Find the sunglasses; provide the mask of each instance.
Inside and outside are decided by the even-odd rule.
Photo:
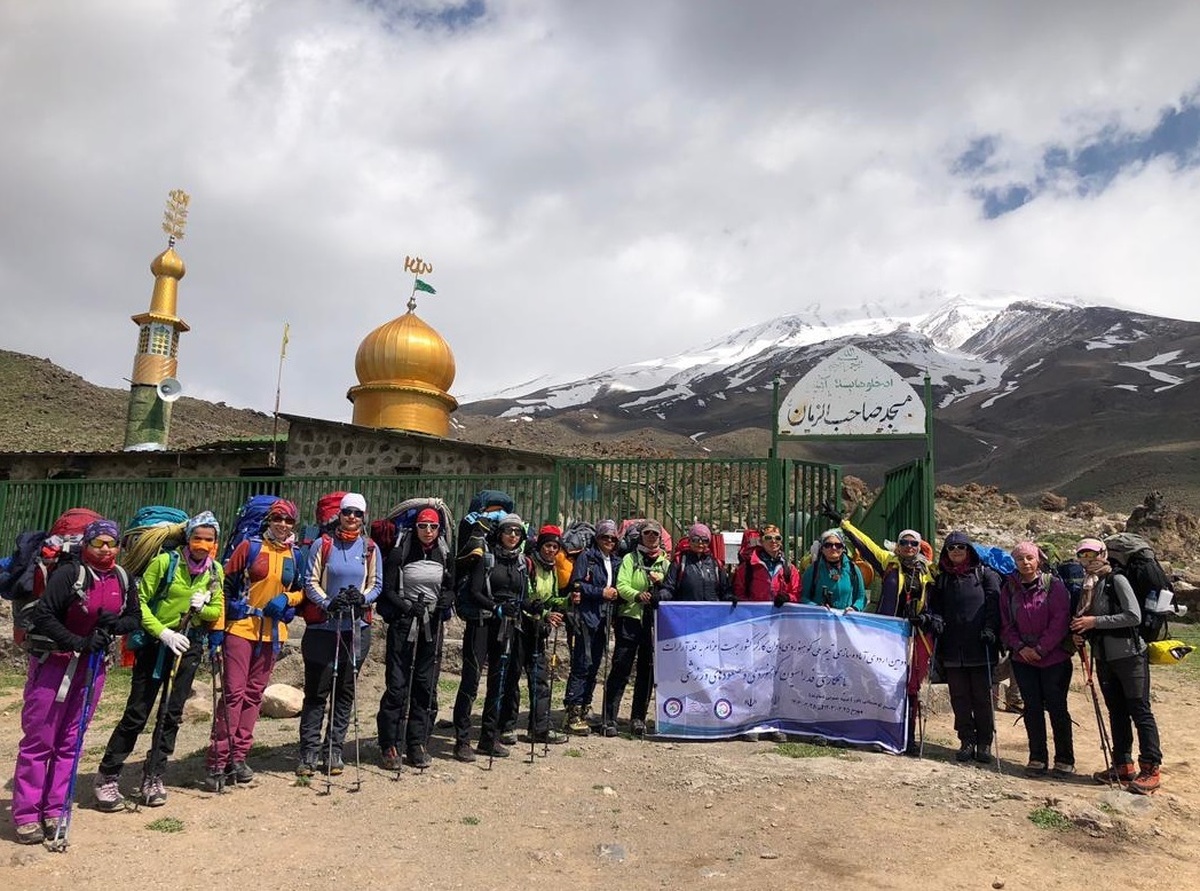
[[[690,543],[708,546],[710,543],[710,539],[704,538],[690,538]]]
[[[267,523],[281,523],[286,525],[293,526],[296,524],[296,519],[291,517],[280,515],[272,515],[267,518]]]
[[[656,531],[651,530],[647,530],[640,533],[644,537],[653,537],[657,538],[660,537],[660,533]]]
[[[765,535],[761,537],[761,540],[765,542],[782,542],[782,535],[771,535]]]
[[[919,542],[915,540],[900,540],[897,545],[901,547],[906,547],[915,548],[919,546]]]
[[[89,547],[99,550],[102,549],[115,549],[119,547],[118,542],[112,539],[94,539],[88,542]]]
[[[521,533],[521,529],[514,527],[509,527],[501,530],[500,535],[515,535],[519,536]]]
[[[822,549],[837,550],[841,550],[845,547],[843,544],[835,542],[826,542],[821,545]]]
[[[1091,549],[1084,549],[1076,552],[1076,556],[1080,558],[1093,558],[1099,556],[1099,552]]]
[[[415,525],[420,530],[438,530],[440,527],[440,523],[426,522],[420,522]]]
[[[356,517],[360,519],[364,517],[364,512],[361,510],[350,508],[340,510],[342,516]]]
[[[615,536],[611,535],[600,535],[595,537],[599,541],[615,542],[619,539]]]
[[[964,544],[953,544],[951,545],[947,545],[947,551],[963,551],[967,550],[968,546]]]

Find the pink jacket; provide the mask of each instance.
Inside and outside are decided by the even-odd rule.
[[[734,573],[732,582],[735,599],[743,601],[772,602],[780,591],[787,595],[788,602],[799,603],[801,572],[789,561],[783,559],[782,564],[773,575],[769,571],[765,562],[765,552],[759,547],[755,547],[748,558],[740,561]]]

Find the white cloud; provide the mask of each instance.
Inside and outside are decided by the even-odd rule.
[[[410,282],[401,269],[406,253],[433,261],[437,296],[421,300],[421,315],[451,340],[459,368],[456,393],[488,391],[551,371],[578,374],[680,350],[773,315],[802,311],[831,323],[854,315],[927,311],[943,292],[1066,296],[1198,319],[1190,289],[1200,266],[1189,237],[1200,222],[1200,173],[1157,161],[1122,173],[1107,191],[1084,199],[1060,188],[995,221],[984,221],[969,179],[951,173],[951,162],[975,137],[996,135],[999,178],[1031,176],[1048,144],[1074,145],[1106,124],[1143,128],[1200,82],[1200,65],[1190,40],[1200,22],[1196,4],[1019,3],[950,14],[945,4],[496,2],[472,26],[442,30],[403,12],[441,6],[342,0],[228,0],[222,3],[145,0],[75,5],[7,3],[0,10],[0,196],[0,299],[8,312],[0,346],[50,357],[100,383],[115,385],[130,371],[135,332],[127,317],[147,305],[151,283],[146,265],[164,243],[156,225],[167,190],[184,186],[193,196],[179,308],[194,329],[182,339],[180,376],[193,391],[268,410],[282,321],[293,323],[283,407],[345,420],[356,345],[368,331],[402,311]]]

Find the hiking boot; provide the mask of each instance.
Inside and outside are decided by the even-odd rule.
[[[16,838],[19,844],[32,845],[42,843],[46,838],[46,834],[40,822],[32,822],[30,823],[21,824],[16,827]]]
[[[344,771],[344,762],[340,752],[335,752],[331,758],[328,767],[328,773],[332,776],[340,776]]]
[[[253,781],[255,773],[244,761],[235,761],[228,765],[226,769],[226,781],[228,785],[239,784],[247,784]]]
[[[162,776],[151,776],[144,779],[142,783],[140,793],[143,804],[148,807],[157,807],[165,805],[167,798],[164,782]]]
[[[94,782],[94,792],[97,809],[103,812],[115,812],[123,809],[125,802],[119,788],[119,774],[110,774],[97,773]]]
[[[381,768],[385,770],[398,771],[402,769],[402,761],[397,749],[395,746],[390,746],[382,751],[380,763]]]
[[[588,735],[591,731],[591,729],[584,712],[581,708],[576,707],[569,710],[565,724],[565,728],[567,732],[573,735]]]
[[[644,737],[647,732],[647,726],[644,719],[633,719],[630,724],[630,730],[631,734],[637,737]]]
[[[456,743],[453,753],[455,760],[465,763],[472,763],[476,761],[476,755],[469,742],[464,741]]]
[[[1093,779],[1098,783],[1106,785],[1114,785],[1119,784],[1123,787],[1127,785],[1136,777],[1138,772],[1133,764],[1128,762],[1115,765],[1105,770],[1097,771],[1092,774]]]
[[[422,770],[428,768],[432,763],[432,759],[424,746],[420,745],[409,747],[407,754],[407,760],[410,766]]]
[[[992,758],[991,749],[990,745],[980,745],[975,747],[973,755],[974,761],[983,764],[992,764]]]
[[[203,787],[204,791],[215,794],[219,794],[224,791],[226,783],[226,772],[219,770],[208,771],[203,781]]]
[[[563,744],[567,742],[569,737],[565,734],[553,729],[548,729],[535,734],[534,739],[535,743],[548,744]]]
[[[600,731],[604,737],[611,738],[619,736],[619,731],[616,722],[610,720],[603,722]]]
[[[506,746],[514,746],[518,743],[516,731],[510,731],[502,732],[499,738],[500,743]]]
[[[760,734],[757,732],[748,732],[742,734],[738,737],[740,740],[753,743],[760,741]]]
[[[1029,778],[1037,778],[1046,776],[1048,772],[1048,766],[1045,761],[1031,760],[1027,764],[1024,771],[1025,776]]]
[[[1146,762],[1140,762],[1140,769],[1136,777],[1131,780],[1126,788],[1132,793],[1146,795],[1154,794],[1160,787],[1161,783],[1160,766]]]
[[[955,753],[954,757],[957,762],[965,762],[970,761],[974,757],[975,751],[974,743],[968,742],[962,742],[959,749]]]
[[[479,755],[487,756],[495,758],[506,758],[510,756],[510,750],[503,744],[499,742],[494,743],[489,746],[481,742],[475,751]]]
[[[302,778],[311,777],[316,773],[316,764],[313,760],[302,758],[295,769],[295,775]]]
[[[1076,773],[1076,769],[1074,764],[1063,762],[1055,761],[1051,772],[1052,776],[1058,779],[1071,779]]]

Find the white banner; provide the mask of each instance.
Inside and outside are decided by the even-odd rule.
[[[664,603],[658,609],[655,659],[657,735],[693,739],[734,737],[745,732],[779,730],[860,744],[875,744],[895,753],[905,748],[909,624],[902,619],[853,612],[844,614],[818,607],[791,605],[778,609],[769,603],[743,603],[732,609],[727,603]]]

